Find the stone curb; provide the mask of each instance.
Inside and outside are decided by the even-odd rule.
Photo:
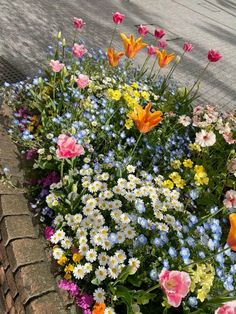
[[[29,210],[26,198],[24,196],[25,190],[21,188],[15,188],[6,185],[0,182],[0,314],[6,313],[15,314],[57,314],[76,313],[76,309],[73,304],[73,300],[69,299],[67,293],[58,290],[56,281],[51,272],[49,262],[45,252],[45,246],[38,235],[37,229],[33,225],[31,212]],[[0,126],[0,167],[9,167],[13,182],[23,182],[22,170],[20,169],[18,153],[16,147]],[[7,157],[4,159],[4,154],[7,150]]]

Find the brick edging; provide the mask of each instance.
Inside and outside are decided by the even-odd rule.
[[[72,302],[64,292],[58,291],[56,281],[50,270],[49,262],[45,253],[44,246],[32,221],[32,216],[22,189],[7,187],[0,183],[0,314],[4,313],[17,314],[58,314],[75,313],[75,307],[73,311],[65,307]],[[20,168],[16,148],[4,131],[0,128],[0,163],[2,167],[9,166],[13,182],[19,179]],[[11,152],[9,159],[9,151],[4,150],[6,146]],[[20,176],[20,180],[24,179]],[[4,151],[7,156],[4,156]],[[13,173],[11,171],[12,167]]]

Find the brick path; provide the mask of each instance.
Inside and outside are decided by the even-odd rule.
[[[45,56],[44,53],[48,45],[52,43],[58,30],[62,30],[68,41],[72,41],[73,33],[71,26],[72,16],[83,17],[87,23],[86,30],[82,32],[82,36],[87,39],[88,44],[98,47],[107,47],[113,27],[111,12],[120,11],[126,15],[126,19],[120,29],[127,33],[135,32],[135,24],[153,24],[167,30],[167,39],[169,39],[169,47],[180,53],[183,40],[187,40],[193,43],[195,49],[186,58],[184,63],[177,70],[175,74],[176,79],[188,84],[192,84],[201,69],[206,63],[206,56],[209,48],[219,49],[223,56],[222,61],[209,67],[201,87],[201,101],[214,103],[224,110],[236,108],[236,74],[235,52],[236,40],[236,2],[232,0],[201,0],[197,1],[181,0],[91,0],[59,0],[55,1],[47,0],[42,1],[34,0],[16,0],[12,1],[1,0],[0,7],[0,53],[17,65],[22,71],[31,74],[36,71],[36,66],[41,66]]]
[[[33,224],[31,212],[29,211],[27,202],[24,196],[25,191],[21,188],[13,188],[0,182],[0,314],[6,313],[13,314],[75,314],[76,310],[72,300],[62,290],[58,291],[56,281],[51,271],[49,259],[46,254],[45,240],[41,238],[37,225]],[[11,181],[15,184],[21,184],[24,180],[16,148],[4,131],[0,125],[0,166],[9,168],[12,175]]]

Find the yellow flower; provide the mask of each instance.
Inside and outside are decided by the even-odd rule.
[[[199,145],[195,143],[191,143],[190,145],[189,143],[189,149],[193,151],[201,152],[201,148],[200,145]]]
[[[181,165],[181,161],[179,160],[175,160],[171,162],[171,166],[175,169],[179,169]]]
[[[198,186],[203,185],[207,185],[209,183],[209,179],[205,170],[203,166],[201,165],[195,165],[194,170],[196,173],[194,177],[195,181],[195,184]]]
[[[172,181],[170,180],[167,180],[163,181],[162,187],[164,188],[173,189],[174,185]]]
[[[184,188],[186,184],[185,180],[181,179],[180,180],[176,180],[175,184],[177,188],[178,187],[182,189]]]
[[[142,98],[148,101],[150,98],[150,94],[146,91],[142,91],[141,94]]]
[[[168,55],[165,50],[159,51],[158,49],[156,52],[158,59],[158,63],[161,68],[162,68],[168,65],[173,59],[175,55],[176,54],[172,53]]]
[[[65,255],[62,255],[60,259],[57,260],[57,263],[62,266],[66,263],[68,259],[67,258]]]
[[[69,273],[73,271],[74,267],[72,264],[68,264],[64,269],[65,274],[66,273]]]
[[[64,275],[64,279],[69,280],[72,278],[71,274],[67,273]]]
[[[83,256],[83,255],[78,252],[79,253],[74,253],[72,257],[72,260],[76,263],[78,263],[82,260]]]
[[[138,84],[135,82],[134,81],[131,85],[133,88],[138,89]]]
[[[169,176],[169,178],[173,180],[174,183],[177,181],[181,180],[181,177],[178,172],[172,172]]]
[[[147,46],[147,44],[143,42],[143,41],[142,37],[139,37],[139,38],[135,40],[134,37],[134,35],[130,35],[130,37],[127,37],[124,33],[120,33],[120,36],[123,42],[125,53],[125,55],[129,58],[134,58],[138,51]]]
[[[193,162],[189,159],[185,159],[183,162],[184,167],[188,168],[192,168],[193,166]]]
[[[108,89],[107,91],[107,95],[109,99],[118,101],[119,99],[120,101],[121,96],[121,92],[118,90]]]
[[[195,165],[194,170],[197,174],[198,173],[205,172],[205,170],[203,166],[201,165]]]
[[[126,129],[128,129],[132,128],[133,124],[134,124],[132,119],[126,119],[125,124]]]

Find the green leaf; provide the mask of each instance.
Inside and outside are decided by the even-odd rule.
[[[115,295],[123,300],[127,307],[127,314],[133,314],[132,307],[133,300],[132,295],[132,291],[125,287],[120,285],[116,286]]]
[[[140,290],[138,291],[133,294],[133,298],[136,298],[137,299],[137,303],[140,304],[144,305],[149,303],[149,299],[150,300],[156,297],[156,294],[152,293],[149,293],[143,290]]]

